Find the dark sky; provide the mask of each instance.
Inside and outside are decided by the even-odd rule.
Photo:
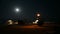
[[[52,18],[56,16],[54,10],[53,12],[54,5],[54,1],[50,0],[23,0],[25,1],[21,0],[0,0],[0,19],[5,19],[12,18],[17,19],[18,16],[20,19],[27,18],[32,20],[33,18],[33,17],[38,10],[41,14],[41,16],[44,18],[48,18],[46,17]],[[13,10],[17,7],[21,9],[21,10],[22,11],[17,13]]]

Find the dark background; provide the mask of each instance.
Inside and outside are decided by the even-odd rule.
[[[59,14],[55,12],[57,11],[54,11],[54,8],[56,8],[56,5],[55,0],[0,0],[0,23],[1,23],[7,19],[18,19],[23,20],[24,18],[32,21],[34,20],[35,13],[38,11],[40,12],[42,18],[46,18],[44,19],[46,20],[50,19],[54,21],[58,21],[58,18],[56,16]],[[16,7],[21,8],[22,11],[18,13],[17,14],[14,10]]]

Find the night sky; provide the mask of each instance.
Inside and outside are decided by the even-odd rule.
[[[23,0],[25,1],[21,0],[0,0],[0,20],[9,19],[7,18],[17,19],[19,16],[19,19],[21,19],[25,18],[33,20],[34,18],[35,13],[38,11],[41,13],[41,17],[44,18],[48,18],[46,17],[51,18],[55,18],[55,15],[56,17],[54,10],[53,12],[54,5],[54,1],[50,0]],[[17,13],[13,10],[17,7],[18,9],[19,7],[21,11]]]

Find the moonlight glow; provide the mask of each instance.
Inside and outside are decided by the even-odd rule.
[[[19,12],[19,8],[16,8],[16,12]]]

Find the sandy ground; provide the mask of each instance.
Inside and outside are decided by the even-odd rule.
[[[4,28],[1,30],[3,33],[12,34],[54,34],[55,33],[54,28],[54,24],[49,25],[45,24],[41,25],[43,26],[33,25],[26,25],[22,26],[18,25],[8,26]]]

